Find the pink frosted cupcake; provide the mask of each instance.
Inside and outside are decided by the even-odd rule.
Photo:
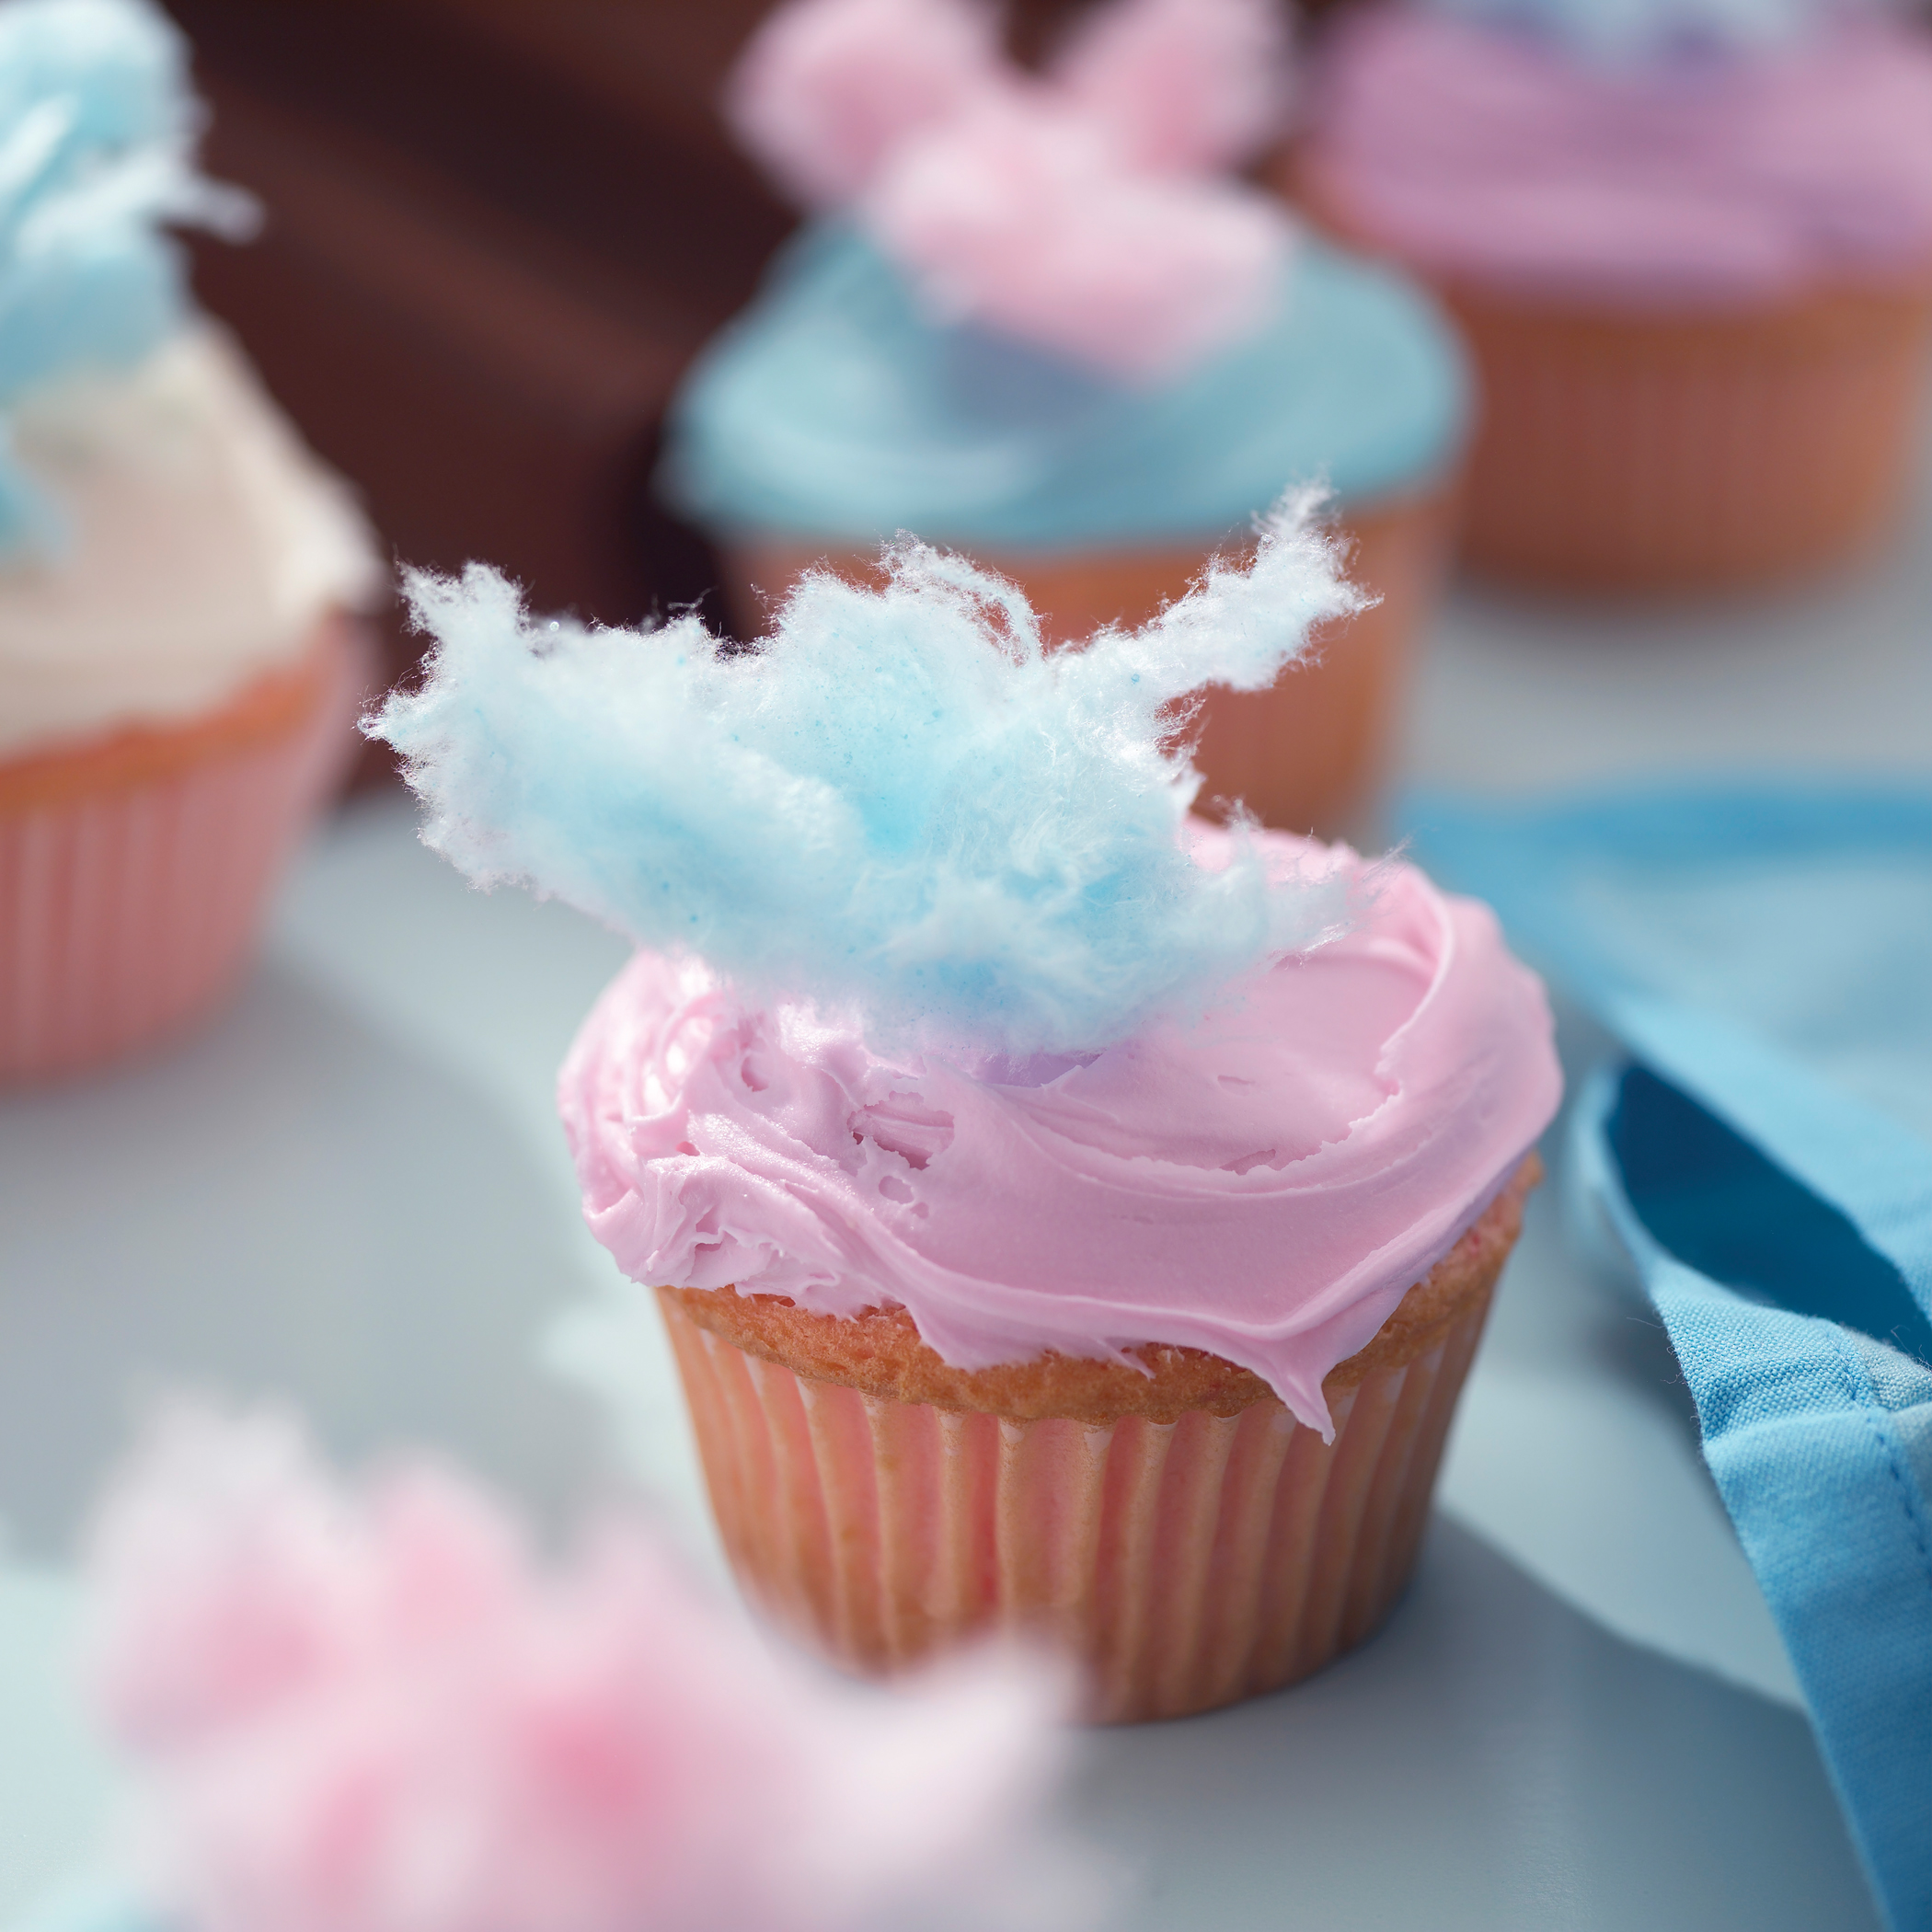
[[[1486,408],[1470,467],[1466,553],[1497,576],[1582,588],[1648,590],[1749,584],[1832,563],[1870,542],[1896,512],[1908,474],[1932,328],[1932,49],[1922,31],[1850,6],[1675,0],[1626,9],[1553,0],[1437,2],[1366,10],[1340,23],[1328,46],[1290,185],[1336,233],[1395,257],[1432,282],[1466,328],[1478,364]]]
[[[1544,997],[1479,904],[1443,898],[1413,868],[1279,834],[1213,831],[1187,815],[1201,779],[1170,741],[1189,694],[1210,680],[1255,689],[1351,602],[1327,546],[1282,510],[1267,523],[1251,572],[1222,569],[1148,626],[1049,654],[1026,601],[1004,581],[918,545],[892,552],[880,593],[821,571],[802,581],[762,651],[727,655],[691,617],[643,636],[534,624],[489,573],[411,588],[438,647],[422,693],[391,699],[379,722],[431,809],[425,837],[481,881],[522,877],[620,926],[644,949],[592,1010],[558,1090],[592,1228],[629,1277],[661,1292],[727,1550],[757,1602],[847,1666],[890,1671],[990,1630],[1043,1636],[1081,1662],[1093,1716],[1133,1719],[1209,1708],[1305,1676],[1377,1627],[1413,1565],[1442,1443],[1558,1094]]]
[[[186,48],[164,18],[138,0],[18,0],[0,12],[0,92],[19,140],[34,126],[47,136],[0,242],[0,269],[11,295],[0,316],[0,1079],[65,1074],[165,1037],[209,1008],[242,971],[270,884],[353,742],[348,727],[369,653],[351,615],[379,583],[373,546],[346,491],[300,446],[230,339],[190,309],[178,250],[159,227],[170,216],[234,224],[247,206],[195,177],[189,155],[197,109],[185,86]]]

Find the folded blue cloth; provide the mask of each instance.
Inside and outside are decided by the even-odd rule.
[[[1698,1408],[1707,1458],[1787,1645],[1859,1853],[1893,1932],[1924,1932],[1932,1915],[1932,791],[1777,788],[1684,790],[1498,810],[1419,794],[1405,804],[1418,854],[1446,883],[1489,899],[1522,951],[1620,1038],[1635,1060],[1586,1084],[1571,1124],[1576,1176],[1635,1266],[1666,1326]]]

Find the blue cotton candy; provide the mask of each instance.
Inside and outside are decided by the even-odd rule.
[[[1860,9],[1857,0],[1425,0],[1434,11],[1490,25],[1519,28],[1554,40],[1586,58],[1613,63],[1707,51],[1767,50],[1800,39]],[[1869,4],[1862,11],[1880,10]]]
[[[189,87],[187,44],[166,17],[144,0],[11,0],[0,8],[0,412],[34,388],[66,374],[132,366],[179,328],[188,302],[179,252],[161,224],[190,221],[235,234],[253,219],[247,198],[199,178],[191,162],[200,114]],[[0,439],[0,555],[58,542],[59,518]]]
[[[1083,650],[1046,653],[1034,615],[1017,588],[962,559],[903,537],[888,551],[885,589],[859,589],[823,570],[802,579],[756,651],[722,645],[691,615],[641,633],[529,619],[513,584],[474,564],[458,582],[412,572],[406,584],[419,624],[436,639],[420,692],[393,695],[365,728],[397,749],[428,811],[423,838],[482,886],[514,880],[567,901],[655,949],[696,953],[753,996],[811,997],[825,1010],[859,1011],[872,1035],[998,1053],[1096,1049],[1127,1036],[1156,1014],[1192,1010],[1263,956],[1312,944],[1344,915],[1340,884],[1272,883],[1245,836],[1225,871],[1198,867],[1183,850],[1182,825],[1200,780],[1175,739],[1189,694],[1210,683],[1261,689],[1304,648],[1312,625],[1362,607],[1303,493],[1267,517],[1250,569],[1213,565],[1191,592],[1139,631],[1102,630]]]

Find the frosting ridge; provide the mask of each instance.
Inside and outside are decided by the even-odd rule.
[[[1322,1377],[1362,1345],[1487,1206],[1555,1112],[1559,1083],[1540,984],[1509,955],[1487,908],[1439,893],[1415,868],[1272,833],[1263,835],[1271,867],[1333,869],[1373,888],[1373,903],[1343,937],[1249,972],[1199,1022],[1161,1021],[1103,1052],[958,1064],[932,1053],[879,1054],[850,1026],[796,1005],[751,1009],[698,963],[640,951],[593,1007],[559,1075],[559,1108],[579,1168],[588,1224],[628,1276],[652,1283],[781,1294],[829,1316],[903,1303],[926,1342],[955,1366],[983,1368],[1053,1350],[1102,1358],[1145,1342],[1199,1346],[1262,1374],[1303,1422],[1327,1430]],[[1222,834],[1200,832],[1196,857],[1222,862]]]

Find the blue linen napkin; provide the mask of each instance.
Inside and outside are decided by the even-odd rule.
[[[1707,1459],[1784,1639],[1859,1854],[1893,1932],[1932,1926],[1932,790],[1762,787],[1663,790],[1500,809],[1420,794],[1405,802],[1418,855],[1446,884],[1489,899],[1522,952],[1620,1038],[1634,1058],[1585,1084],[1572,1120],[1573,1178],[1635,1267],[1667,1328],[1697,1405]]]

